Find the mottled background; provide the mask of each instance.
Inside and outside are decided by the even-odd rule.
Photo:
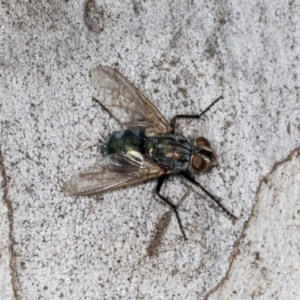
[[[299,151],[295,150],[300,145],[299,56],[300,18],[299,1],[255,1],[242,3],[238,1],[42,1],[1,1],[0,24],[1,155],[0,256],[0,299],[204,299],[294,299],[300,292],[300,250],[298,244],[300,237]],[[179,121],[179,128],[188,137],[206,136],[220,157],[220,168],[196,177],[203,186],[222,199],[225,206],[240,218],[235,224],[202,192],[179,177],[171,178],[162,190],[163,194],[178,204],[188,241],[183,240],[174,215],[154,194],[155,181],[91,197],[69,197],[62,192],[63,183],[75,172],[98,158],[97,145],[99,140],[121,127],[91,99],[98,96],[90,82],[89,71],[99,64],[117,68],[150,98],[168,120],[177,114],[199,113],[221,94],[225,97],[200,120]]]

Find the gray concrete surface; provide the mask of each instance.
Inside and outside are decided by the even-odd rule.
[[[297,157],[290,159],[284,176],[273,175],[271,187],[261,183],[277,162],[284,161],[299,144],[300,138],[299,113],[299,1],[246,2],[232,1],[211,2],[199,1],[77,1],[1,2],[0,50],[1,100],[1,214],[1,273],[0,299],[202,299],[206,298],[231,299],[240,295],[257,299],[292,299],[299,286],[298,264],[287,257],[299,257],[296,231],[299,225],[299,192],[297,188],[299,164]],[[63,183],[75,172],[98,158],[97,147],[98,140],[121,127],[90,99],[97,95],[90,82],[88,71],[99,64],[117,68],[151,99],[168,120],[176,114],[199,113],[221,94],[225,97],[202,120],[180,121],[179,128],[189,137],[206,136],[220,157],[220,168],[196,177],[207,189],[223,199],[224,205],[240,218],[235,224],[200,191],[179,177],[170,179],[161,192],[180,205],[180,214],[189,240],[183,241],[174,214],[168,214],[169,208],[161,204],[154,194],[155,181],[92,197],[69,197],[62,192]],[[259,265],[259,257],[269,261],[281,258],[276,270],[282,274],[293,269],[293,276],[270,276],[269,282],[263,278],[271,268],[266,262],[266,272],[241,272],[254,260]],[[241,239],[248,229],[251,241],[264,236],[265,253],[253,242],[244,246],[246,239]],[[251,293],[234,292],[232,277],[237,289],[245,291],[251,281]],[[275,229],[278,222],[290,231]],[[277,200],[279,195],[284,196],[286,205]],[[157,235],[159,225],[166,228]],[[262,189],[277,191],[276,195]],[[295,209],[292,217],[287,211]],[[253,280],[245,280],[245,273]],[[246,220],[250,227],[244,228]]]
[[[299,223],[300,205],[299,196],[300,190],[299,186],[300,178],[300,149],[298,148],[286,159],[276,164],[268,176],[266,176],[259,186],[256,200],[257,203],[253,211],[253,215],[249,222],[239,245],[237,258],[233,263],[227,277],[208,299],[299,299],[299,291],[300,277],[299,270],[300,254],[298,242],[300,238]]]

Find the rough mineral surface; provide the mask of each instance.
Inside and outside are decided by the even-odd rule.
[[[1,97],[0,142],[1,156],[0,299],[203,299],[218,287],[223,289],[217,299],[240,299],[248,297],[269,299],[294,299],[299,293],[299,251],[297,247],[299,239],[299,191],[296,183],[299,160],[296,154],[268,177],[269,182],[261,182],[277,163],[287,158],[300,144],[299,58],[300,10],[298,1],[247,2],[235,1],[108,1],[104,0],[70,1],[2,1],[0,12],[0,91]],[[116,68],[137,86],[154,104],[169,121],[175,114],[197,114],[222,94],[223,98],[200,120],[178,121],[178,129],[192,139],[202,135],[208,138],[219,157],[220,167],[195,178],[209,191],[222,199],[222,204],[240,218],[234,223],[202,192],[179,177],[172,178],[162,187],[162,194],[175,203],[180,203],[179,212],[189,241],[184,241],[174,215],[168,216],[169,207],[162,205],[154,192],[156,182],[151,182],[91,197],[70,197],[62,192],[63,184],[71,175],[95,161],[99,154],[99,142],[121,127],[92,98],[101,99],[90,83],[89,70],[100,64]],[[227,280],[235,282],[224,290]],[[248,231],[249,237],[241,239]],[[246,220],[249,227],[244,229]]]

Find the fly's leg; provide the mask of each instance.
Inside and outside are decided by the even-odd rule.
[[[213,195],[203,187],[196,181],[187,173],[185,172],[181,172],[182,175],[190,182],[197,186],[207,195],[222,209],[225,213],[229,215],[232,219],[237,220],[238,218],[224,207],[221,203],[219,199]]]
[[[198,119],[203,115],[213,106],[220,100],[224,98],[223,97],[222,95],[215,100],[203,111],[199,114],[197,115],[177,115],[173,117],[171,122],[171,126],[173,130],[172,134],[175,130],[176,120],[180,118],[184,118],[191,119],[191,118]]]
[[[177,207],[177,205],[175,205],[166,198],[160,194],[160,191],[162,186],[164,182],[167,177],[167,176],[164,175],[160,177],[159,176],[156,188],[156,194],[167,204],[174,210],[177,220],[183,236],[186,241],[187,239],[187,238],[182,225],[178,212]]]
[[[98,100],[96,98],[92,97],[92,101],[96,102],[102,109],[110,115],[110,117],[114,118],[111,114],[109,110]]]

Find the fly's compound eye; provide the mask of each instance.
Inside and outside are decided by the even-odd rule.
[[[194,155],[191,162],[191,166],[194,172],[201,172],[205,170],[206,170],[207,166],[207,164],[203,158],[197,155]]]
[[[210,142],[204,137],[198,137],[196,140],[196,144],[198,147],[202,147],[205,146],[210,148]]]

